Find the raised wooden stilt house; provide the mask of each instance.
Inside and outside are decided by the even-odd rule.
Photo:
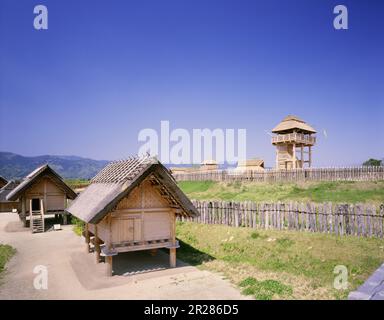
[[[67,209],[69,213],[85,222],[86,251],[90,253],[90,246],[93,242],[97,262],[101,261],[99,256],[104,256],[108,266],[107,271],[108,275],[113,275],[112,257],[121,253],[133,251],[166,248],[170,250],[170,267],[176,267],[176,249],[179,245],[176,239],[175,224],[177,215],[194,216],[198,212],[191,202],[179,188],[170,172],[155,158],[147,156],[140,158],[134,158],[113,162],[108,165],[93,178],[90,184]]]
[[[19,200],[21,209],[19,213],[20,218],[26,227],[27,218],[29,219],[30,227],[33,233],[45,231],[45,218],[49,215],[62,216],[65,225],[67,222],[67,214],[65,211],[68,199],[75,199],[76,194],[49,165],[44,165],[37,168],[23,179],[5,198],[9,201],[15,201]]]

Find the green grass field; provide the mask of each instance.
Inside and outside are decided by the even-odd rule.
[[[82,179],[66,179],[65,182],[67,184],[72,188],[74,189],[79,188],[83,188],[89,185],[90,184],[90,180]]]
[[[215,200],[238,201],[250,200],[258,202],[277,201],[292,201],[337,202],[356,203],[361,202],[380,203],[384,203],[384,181],[364,182],[317,182],[295,183],[266,183],[238,182],[228,183],[208,181],[183,181],[178,184],[184,192],[192,199],[201,200]]]
[[[217,225],[207,225],[185,222],[177,222],[177,236],[182,246],[178,250],[178,258],[200,268],[222,273],[245,293],[259,299],[345,299],[349,292],[363,283],[369,276],[384,260],[384,244],[382,239],[364,238],[349,236],[339,237],[325,234],[289,231],[256,230],[247,228],[235,228]],[[347,267],[349,285],[347,290],[337,290],[333,288],[333,282],[336,275],[333,272],[336,265],[343,265]]]

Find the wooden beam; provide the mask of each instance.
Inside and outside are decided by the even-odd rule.
[[[41,198],[40,201],[40,208],[42,223],[42,227],[44,233],[45,231],[45,202],[43,198]]]
[[[170,250],[170,266],[171,268],[175,268],[176,266],[176,248],[172,248],[168,250]]]
[[[29,199],[29,207],[30,223],[30,228],[31,230],[33,226],[33,222],[32,207],[32,199]]]
[[[96,263],[99,263],[100,261],[100,239],[98,237],[98,228],[96,224],[95,227],[95,232],[94,243],[95,253]]]
[[[309,161],[309,167],[313,166],[312,165],[312,152],[311,154],[312,150],[311,152],[311,146],[309,146],[309,153],[308,151],[309,158],[308,163]]]
[[[302,145],[301,147],[301,160],[300,158],[301,162],[301,168],[304,168],[304,161],[303,157],[304,157],[303,149],[304,149]]]
[[[90,251],[90,236],[88,224],[87,222],[85,225],[85,236],[86,248],[86,252],[89,253]]]
[[[174,208],[170,213],[171,227],[171,240],[173,245],[176,245],[176,213]],[[175,268],[176,266],[176,248],[171,248],[170,251],[170,266],[171,268]]]
[[[106,256],[105,259],[107,267],[106,270],[106,275],[109,276],[113,276],[113,256]]]
[[[26,202],[25,204],[26,200],[25,197],[21,197],[20,202],[21,200],[21,217],[23,224],[24,227],[26,227]]]
[[[47,202],[47,181],[48,180],[44,179],[44,195],[43,197],[45,205]]]
[[[172,242],[158,242],[160,243],[146,244],[133,245],[123,246],[119,246],[121,247],[114,246],[114,251],[118,252],[119,253],[136,251],[147,250],[151,249],[168,248],[174,245],[173,244]]]

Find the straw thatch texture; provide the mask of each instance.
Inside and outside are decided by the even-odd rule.
[[[291,131],[295,129],[303,132],[312,133],[316,133],[316,130],[309,125],[304,121],[298,117],[296,116],[290,115],[286,117],[274,128],[272,130],[273,133],[280,133],[288,131]]]

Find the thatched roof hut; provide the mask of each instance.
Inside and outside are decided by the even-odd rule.
[[[17,185],[7,197],[7,199],[12,201],[16,200],[22,196],[26,191],[40,180],[44,178],[47,178],[55,184],[66,193],[69,199],[75,199],[77,195],[64,181],[60,175],[55,171],[47,164],[46,164],[37,168],[26,176],[21,183]]]
[[[264,170],[264,160],[262,159],[248,159],[246,160],[242,160],[238,161],[238,165],[237,166],[234,170],[235,170],[235,172],[254,171],[260,171]]]
[[[88,250],[91,242],[95,244],[96,259],[99,263],[100,254],[106,257],[108,264],[108,274],[112,275],[112,256],[123,252],[164,248],[170,249],[170,263],[172,267],[176,265],[176,249],[178,245],[175,234],[175,220],[177,215],[182,215],[188,217],[196,215],[197,211],[191,202],[179,188],[168,169],[155,158],[147,156],[139,158],[135,157],[127,160],[116,161],[109,164],[92,179],[90,184],[67,209],[68,212],[86,223],[86,230],[84,234],[87,240]]]
[[[66,184],[59,174],[52,169],[48,164],[39,167],[26,176],[6,197],[7,200],[12,201],[20,200],[21,204],[21,211],[19,215],[21,220],[26,224],[27,216],[29,216],[30,226],[33,232],[44,232],[44,220],[46,214],[62,215],[65,225],[67,217],[64,210],[66,207],[68,199],[72,200],[76,198],[77,194]]]

